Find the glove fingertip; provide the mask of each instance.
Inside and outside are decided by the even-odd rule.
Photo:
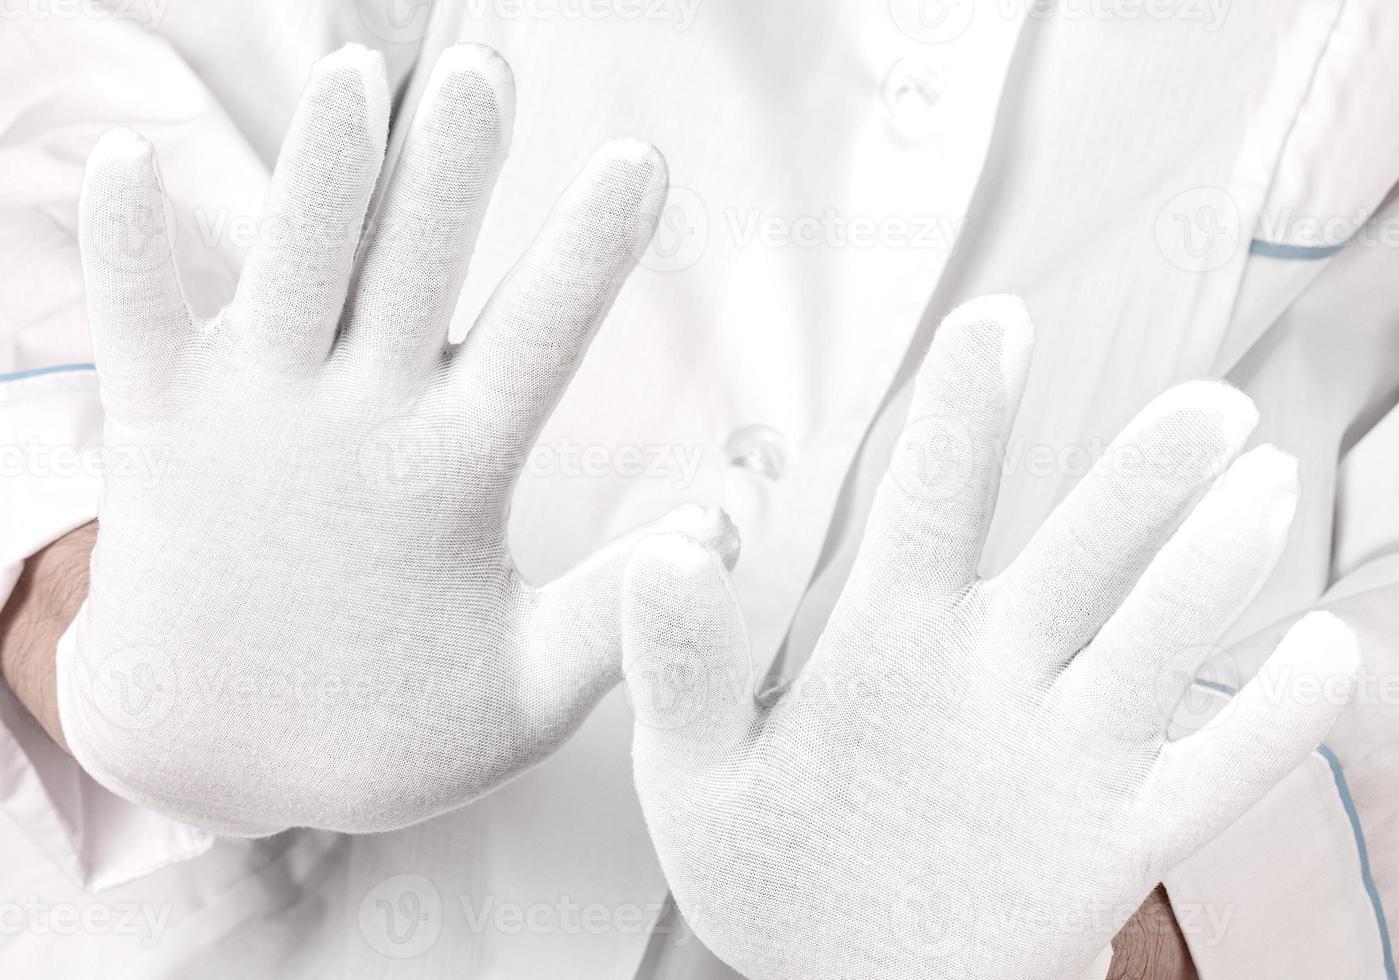
[[[1019,352],[1027,350],[1034,343],[1034,327],[1028,308],[1022,298],[1013,294],[988,294],[967,301],[951,311],[940,326],[938,334],[944,337],[952,333],[983,328],[987,324],[994,324],[997,331],[1004,339],[1006,350]]]
[[[153,161],[154,153],[151,143],[137,132],[125,126],[119,126],[106,131],[95,143],[89,159],[94,164],[109,161],[129,166],[147,163]]]
[[[477,43],[462,43],[447,49],[438,60],[423,98],[424,104],[432,104],[442,93],[456,90],[453,108],[458,112],[469,110],[478,114],[488,114],[497,121],[499,157],[503,158],[508,152],[515,113],[515,81],[513,71],[503,57],[491,47]]]
[[[628,595],[655,587],[667,588],[699,583],[712,575],[717,575],[723,563],[720,555],[688,534],[676,530],[648,535],[638,542],[628,563],[625,576],[625,587]]]
[[[1328,683],[1346,688],[1343,693],[1348,702],[1360,672],[1362,660],[1355,631],[1342,619],[1328,610],[1309,612],[1289,630],[1265,669],[1277,675],[1285,672],[1317,677]]]
[[[599,215],[600,219],[618,225],[624,236],[635,240],[631,251],[639,253],[650,240],[659,222],[669,190],[669,171],[666,159],[656,147],[644,141],[632,138],[611,139],[596,150],[585,168],[582,184],[594,191],[603,187],[610,212]]]
[[[741,536],[737,527],[729,516],[722,508],[701,506],[696,504],[685,504],[672,511],[651,526],[651,534],[676,533],[688,537],[718,555],[725,567],[732,572],[741,553]]]
[[[715,636],[728,636],[739,630],[742,619],[720,554],[685,533],[670,532],[647,535],[636,544],[623,573],[622,608],[624,660],[644,656],[655,644],[668,645],[680,639],[696,642],[700,647],[709,648]]]
[[[387,132],[391,103],[385,59],[379,51],[358,44],[350,43],[320,59],[313,68],[307,92],[317,98],[353,105],[362,99],[364,121],[369,133],[377,139]]]
[[[1231,457],[1241,449],[1258,425],[1259,412],[1253,400],[1244,392],[1224,380],[1200,379],[1179,384],[1158,395],[1124,429],[1117,442],[1122,444],[1158,425],[1167,424],[1178,427],[1185,419],[1196,418],[1202,434],[1207,432],[1225,448]]]

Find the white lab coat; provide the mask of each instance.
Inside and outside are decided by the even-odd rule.
[[[514,65],[519,91],[514,147],[488,217],[454,330],[461,333],[590,150],[608,136],[640,135],[667,153],[675,190],[656,245],[624,292],[542,440],[516,497],[511,541],[523,572],[544,581],[619,532],[691,499],[726,507],[745,537],[737,581],[758,658],[787,674],[799,669],[838,591],[901,419],[911,374],[940,316],[962,299],[993,290],[1021,293],[1037,321],[1038,347],[983,570],[1002,568],[1117,430],[1151,395],[1204,373],[1230,377],[1263,411],[1260,437],[1300,456],[1305,497],[1280,571],[1232,632],[1181,724],[1193,726],[1254,671],[1287,618],[1319,604],[1342,610],[1360,631],[1372,684],[1319,752],[1258,808],[1166,881],[1204,980],[1267,977],[1394,978],[1390,945],[1399,897],[1399,708],[1391,688],[1399,671],[1399,417],[1390,414],[1399,391],[1399,209],[1384,203],[1399,177],[1399,16],[1379,0],[1247,0],[1159,5],[1064,3],[1054,14],[994,0],[944,7],[903,0],[504,0],[107,3],[61,18],[30,0],[0,30],[0,450],[19,446],[0,482],[0,586],[30,552],[94,514],[98,480],[84,459],[101,441],[75,241],[77,189],[86,149],[111,124],[134,125],[160,150],[192,300],[207,312],[228,296],[278,141],[312,59],[349,39],[385,48],[405,118],[437,52],[460,39],[487,41]],[[61,976],[632,977],[724,976],[692,943],[676,954],[650,933],[667,895],[630,783],[628,703],[618,691],[554,759],[477,805],[402,832],[358,839],[298,830],[264,841],[214,840],[117,800],[46,743],[12,702],[0,717],[0,971]]]

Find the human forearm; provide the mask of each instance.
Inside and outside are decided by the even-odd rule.
[[[1107,980],[1199,980],[1186,943],[1176,920],[1164,888],[1158,885],[1113,941],[1113,958]]]
[[[0,673],[16,696],[57,743],[66,747],[59,719],[56,697],[55,660],[58,641],[74,619],[88,591],[89,559],[96,535],[95,521],[67,534],[27,560],[24,569],[0,615]]]

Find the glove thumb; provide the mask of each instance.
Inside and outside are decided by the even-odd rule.
[[[624,574],[622,606],[622,659],[628,694],[635,718],[634,753],[638,789],[646,800],[648,789],[665,790],[723,760],[756,730],[759,709],[755,700],[752,664],[742,614],[727,571],[719,555],[685,535],[672,533],[650,536],[638,543]]]

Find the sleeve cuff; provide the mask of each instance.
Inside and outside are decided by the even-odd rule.
[[[102,421],[95,372],[90,364],[63,364],[0,375],[0,512],[25,517],[0,524],[0,568],[11,572],[0,577],[0,597],[7,597],[19,566],[32,554],[95,517],[101,484],[102,450],[101,431]]]
[[[50,739],[4,685],[0,683],[0,810],[56,864],[90,891],[100,891],[143,877],[171,864],[197,857],[211,847],[215,837],[132,804],[104,789]],[[101,417],[94,373],[88,365],[65,365],[0,376],[0,512],[24,516],[0,525],[0,602],[7,598],[25,559],[62,535],[95,518],[102,474]]]
[[[1312,755],[1241,819],[1166,876],[1164,884],[1202,980],[1231,980],[1238,977],[1344,977],[1350,980],[1387,980],[1384,929],[1367,882],[1363,838],[1358,838],[1340,766],[1323,748]]]

